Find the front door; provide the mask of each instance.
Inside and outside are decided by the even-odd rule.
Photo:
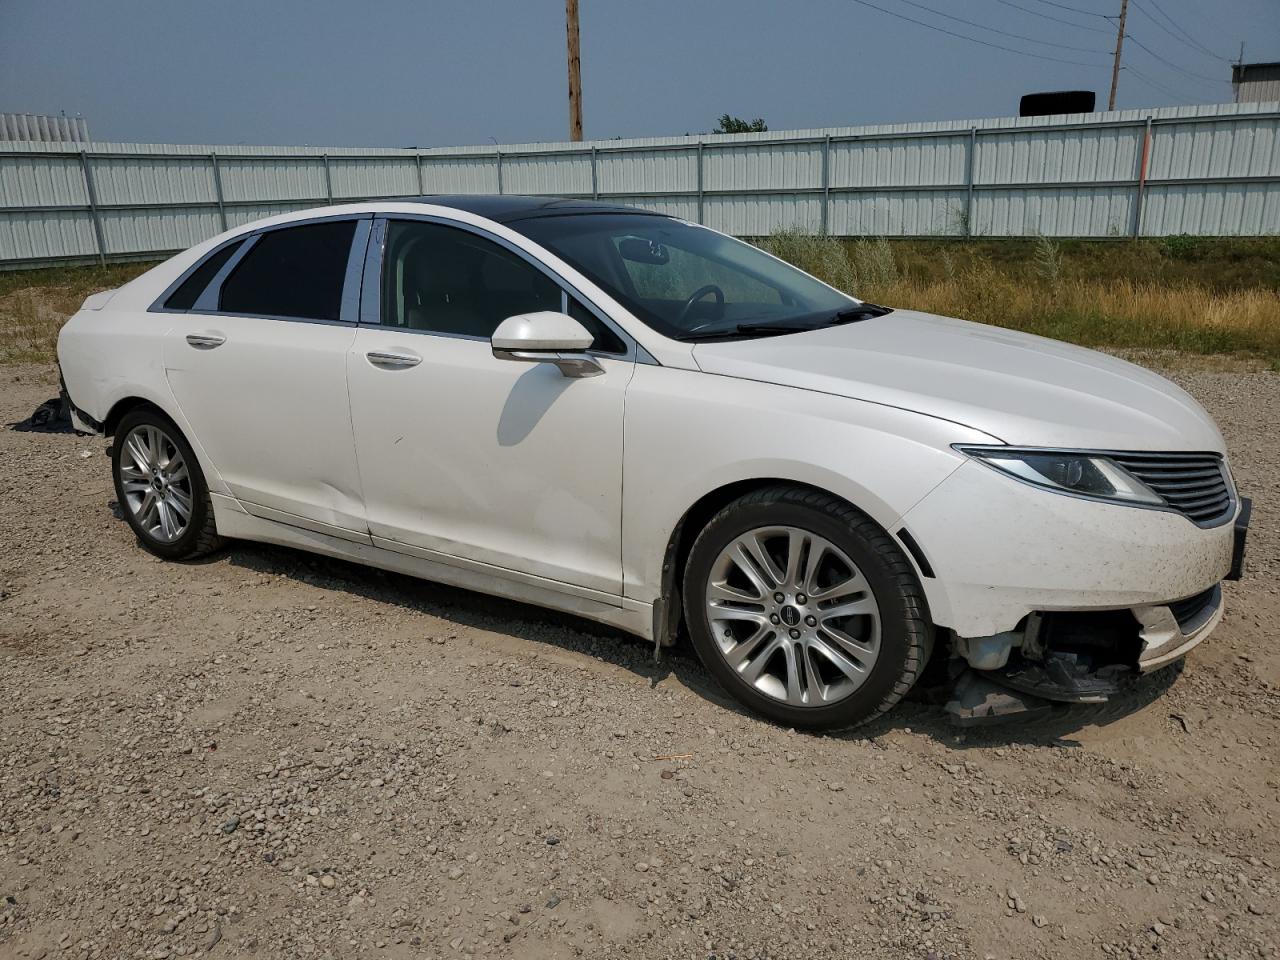
[[[634,365],[621,338],[593,313],[569,298],[555,279],[514,250],[467,229],[424,220],[391,220],[377,224],[384,252],[381,272],[366,273],[365,285],[378,282],[378,304],[363,319],[346,363],[351,409],[369,528],[375,538],[559,582],[615,598],[621,594],[621,524],[623,399]],[[606,374],[584,379],[566,379],[553,364],[502,361],[492,355],[489,338],[500,321],[513,314],[567,308],[597,334],[595,350]]]
[[[232,492],[251,513],[350,538],[351,533],[367,541],[346,387],[346,358],[356,336],[357,301],[349,298],[344,319],[343,294],[348,268],[356,236],[366,237],[369,220],[328,220],[273,230],[253,238],[220,272],[191,311],[175,314],[164,344],[164,365],[170,387],[198,442]]]

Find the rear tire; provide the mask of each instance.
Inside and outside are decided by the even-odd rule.
[[[158,410],[141,408],[124,415],[116,429],[112,452],[112,470],[117,498],[122,513],[143,547],[153,554],[168,560],[190,560],[216,550],[223,543],[216,531],[212,505],[205,479],[192,449],[175,424]]]
[[[696,537],[684,570],[683,591],[686,621],[693,644],[705,667],[737,701],[776,722],[796,728],[826,730],[857,726],[889,710],[913,687],[932,651],[933,630],[924,596],[913,567],[889,535],[864,514],[844,501],[809,488],[778,485],[749,493],[721,509]]]

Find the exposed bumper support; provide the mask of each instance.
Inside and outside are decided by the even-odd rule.
[[[1212,632],[1224,615],[1222,584],[1217,585],[1184,600],[1115,610],[1073,613],[1032,614],[1022,629],[980,638],[954,637],[952,653],[989,682],[1045,700],[1064,702],[1103,702],[1132,683],[1139,674],[1149,673],[1181,659]],[[1006,703],[997,696],[999,709],[992,708],[986,693],[970,704],[958,689],[954,701],[964,707],[956,717],[976,711],[984,717],[1027,709],[1026,703]]]
[[[1221,620],[1224,610],[1221,585],[1214,587],[1209,601],[1187,621],[1180,623],[1169,605],[1135,607],[1132,612],[1141,626],[1139,635],[1144,645],[1137,664],[1139,671],[1145,673],[1158,669],[1184,656],[1207,637]]]
[[[79,409],[71,398],[59,368],[60,394],[72,426],[78,433],[102,436],[104,432],[104,425]]]

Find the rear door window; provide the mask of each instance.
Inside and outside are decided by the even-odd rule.
[[[349,220],[323,222],[276,230],[263,234],[222,284],[218,308],[220,312],[275,317],[336,321],[340,319],[343,286],[356,223]]]

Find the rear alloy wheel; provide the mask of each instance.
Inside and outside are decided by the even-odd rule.
[[[774,720],[798,727],[821,729],[854,725],[887,710],[911,687],[927,659],[932,635],[915,571],[886,533],[860,512],[836,498],[801,488],[777,487],[747,495],[716,515],[695,541],[685,572],[686,617],[694,644],[705,665],[737,699]]]
[[[128,413],[118,426],[113,447],[113,472],[118,500],[125,517],[145,548],[166,559],[188,559],[210,552],[220,544],[213,523],[212,509],[204,479],[192,450],[174,424],[161,414],[147,408]]]

